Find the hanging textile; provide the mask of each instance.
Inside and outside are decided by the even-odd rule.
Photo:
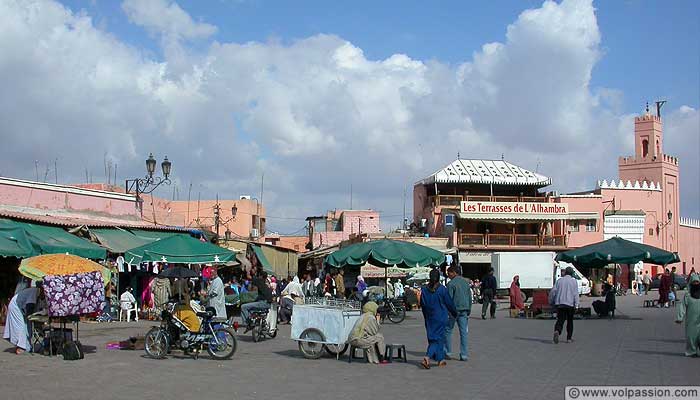
[[[101,272],[96,271],[94,272],[82,273],[71,275],[58,276],[54,275],[48,275],[44,277],[44,288],[48,305],[48,312],[49,316],[69,316],[89,314],[102,310],[104,299],[104,285]]]

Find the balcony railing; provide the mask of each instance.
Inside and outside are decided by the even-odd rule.
[[[464,201],[479,202],[534,202],[543,203],[547,202],[547,197],[519,196],[474,196],[468,195],[464,196],[458,195],[439,195],[435,196],[431,196],[430,201],[437,207],[459,208],[460,202]]]
[[[557,247],[559,248],[566,247],[566,237],[563,235],[551,235],[543,236],[532,234],[459,234],[459,245],[466,247],[483,248],[494,247]]]

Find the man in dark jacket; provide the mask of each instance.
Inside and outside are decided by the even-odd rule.
[[[241,305],[241,318],[246,327],[246,333],[251,329],[250,313],[253,311],[260,311],[269,310],[273,299],[272,292],[266,281],[267,277],[267,272],[262,272],[257,277],[252,278],[252,284],[257,290],[257,297],[255,302],[248,303]]]
[[[445,332],[446,337],[445,346],[446,353],[448,357],[452,357],[451,350],[451,343],[452,333],[456,322],[459,328],[460,338],[460,361],[467,361],[468,355],[468,320],[471,310],[472,300],[470,284],[462,277],[458,275],[456,266],[450,266],[447,270],[447,274],[450,280],[447,285],[448,292],[454,303],[457,311],[457,318],[450,317]]]
[[[489,268],[488,273],[483,279],[481,285],[481,290],[483,302],[482,309],[482,319],[486,319],[486,314],[489,307],[491,307],[490,312],[490,316],[492,319],[495,318],[496,306],[495,298],[497,286],[496,278],[493,276],[494,270],[493,268]]]

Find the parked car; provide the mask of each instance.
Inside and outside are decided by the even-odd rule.
[[[687,280],[685,276],[680,274],[675,274],[675,281],[673,285],[676,290],[684,290],[687,285]],[[658,289],[660,285],[660,281],[661,273],[652,280],[650,288],[653,289]]]

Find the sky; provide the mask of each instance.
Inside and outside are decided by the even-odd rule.
[[[380,210],[384,229],[399,226],[405,205],[410,217],[412,184],[455,160],[458,151],[463,158],[504,159],[553,178],[551,189],[566,192],[593,189],[598,180],[617,178],[617,156],[633,154],[633,117],[641,113],[647,101],[668,100],[664,110],[664,151],[681,159],[681,215],[700,218],[700,21],[700,2],[619,1],[615,2],[563,1],[440,2],[440,6],[418,1],[357,2],[233,0],[140,0],[106,1],[0,0],[0,149],[0,176],[74,183],[105,181],[105,162],[116,166],[118,182],[144,174],[144,159],[152,152],[160,161],[166,154],[173,163],[173,184],[155,192],[165,198],[236,198],[240,195],[262,196],[268,213],[268,230],[289,233],[301,230],[304,217],[350,206],[350,185],[354,207]]]

